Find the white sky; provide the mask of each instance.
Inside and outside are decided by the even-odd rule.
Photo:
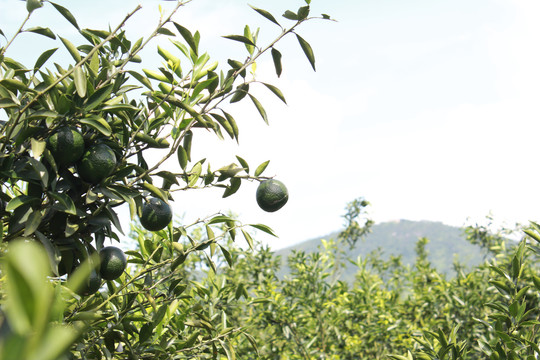
[[[255,203],[255,183],[244,184],[236,196],[223,200],[215,191],[192,191],[175,195],[175,211],[188,222],[220,210],[233,209],[244,223],[259,222],[270,225],[280,235],[280,239],[268,239],[275,248],[329,233],[341,228],[343,209],[347,202],[361,195],[372,203],[371,215],[378,222],[397,219],[432,220],[460,226],[471,221],[480,221],[491,211],[498,220],[511,224],[536,219],[540,197],[538,154],[540,61],[540,2],[531,0],[430,1],[426,0],[335,1],[313,0],[313,14],[328,13],[339,22],[314,21],[298,31],[312,45],[317,60],[317,73],[313,71],[293,37],[276,46],[283,54],[284,71],[281,80],[275,77],[270,59],[266,58],[258,64],[258,79],[275,84],[284,92],[288,102],[287,107],[262,88],[257,94],[268,110],[271,126],[265,126],[249,100],[229,107],[240,125],[240,146],[232,142],[196,142],[195,157],[210,159],[214,169],[232,162],[237,154],[248,160],[252,168],[266,160],[271,160],[267,175],[272,175],[286,183],[290,193],[289,203],[279,212],[266,214]],[[251,10],[243,0],[194,0],[174,19],[203,34],[201,48],[223,63],[230,57],[242,60],[246,55],[241,44],[220,38],[224,34],[242,33],[244,24],[262,27],[260,38],[268,40],[277,34],[277,27]],[[74,13],[82,27],[97,28],[113,26],[140,2],[144,7],[128,26],[127,31],[134,41],[156,23],[158,3],[169,9],[173,2],[143,1],[59,1]],[[27,33],[7,54],[31,66],[43,48],[62,47],[62,43]],[[0,27],[9,37],[25,15],[24,2],[0,0]],[[75,35],[70,24],[50,9],[39,9],[30,26],[47,24],[57,33]],[[288,5],[295,11],[304,1],[252,0],[250,4],[272,11],[278,20]],[[159,62],[154,43],[146,54],[144,67],[150,68]]]

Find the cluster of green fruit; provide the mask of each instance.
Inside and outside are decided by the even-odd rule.
[[[89,202],[87,198],[91,190],[105,187],[114,182],[115,171],[122,168],[121,158],[122,150],[107,138],[83,135],[78,128],[71,126],[64,126],[57,129],[46,139],[46,145],[54,161],[55,172],[59,175],[57,185],[66,182],[64,194],[70,197],[76,208],[76,214],[52,209],[50,218],[44,219],[45,226],[41,231],[51,238],[61,255],[57,275],[69,275],[96,249],[90,245],[93,237],[99,249],[104,242],[98,242],[96,233],[100,233],[103,240],[103,229],[111,224],[111,214],[101,211],[108,204],[107,200],[96,200]],[[114,280],[124,271],[127,263],[125,256],[120,249],[109,246],[100,250],[101,265],[92,272],[86,287],[80,294],[86,295],[94,293],[101,285],[102,279]],[[172,210],[168,203],[156,196],[144,200],[139,215],[141,226],[150,231],[158,231],[168,226],[172,219]],[[268,212],[274,212],[282,208],[288,201],[288,191],[284,184],[277,180],[269,179],[261,182],[257,188],[256,199],[260,208]],[[36,183],[29,183],[28,195],[42,198],[41,194],[48,190]],[[76,224],[76,229],[70,236],[66,235],[66,230],[71,224]]]
[[[107,145],[103,143],[94,144],[86,148],[84,139],[80,132],[73,128],[67,127],[62,127],[47,139],[47,145],[56,162],[59,167],[68,166],[75,164],[79,177],[84,181],[91,184],[98,184],[114,172],[117,163],[117,159],[114,151]],[[141,224],[148,230],[153,231],[157,231],[162,229],[168,225],[172,219],[172,212],[170,206],[165,202],[158,198],[150,198],[143,206],[142,214],[140,218]]]
[[[48,138],[47,145],[56,162],[58,167],[62,167],[69,166],[76,163],[76,166],[79,177],[87,183],[96,184],[100,182],[112,173],[116,165],[117,160],[114,151],[107,145],[103,143],[94,144],[85,149],[85,142],[82,135],[76,129],[68,127],[63,127]]]
[[[72,186],[66,194],[71,197],[75,204],[82,205],[81,194],[87,193],[91,186],[97,186],[113,173],[117,165],[117,154],[110,146],[103,142],[86,141],[82,134],[74,127],[65,126],[56,130],[46,141],[47,148],[53,157],[59,174],[64,177],[69,176],[73,184],[76,180],[78,186]],[[86,242],[86,246],[80,247],[81,243],[72,237],[64,237],[64,230],[69,215],[64,212],[56,211],[48,222],[48,233],[54,240],[55,245],[59,248],[61,259],[58,265],[58,276],[69,275],[88,257],[88,252],[93,252],[93,247]],[[122,250],[108,245],[100,250],[100,262],[92,272],[85,286],[81,291],[80,295],[89,295],[95,293],[100,287],[103,280],[116,280],[126,268],[127,260]],[[166,227],[172,221],[172,211],[168,203],[158,198],[151,197],[143,203],[140,219],[142,226],[150,231],[158,231]],[[99,215],[92,218],[84,228],[87,233],[99,230],[111,222],[107,216]],[[38,197],[43,188],[39,188],[34,191]],[[79,237],[85,237],[81,227]],[[77,193],[72,189],[77,187],[81,189]],[[72,176],[76,172],[79,180]],[[29,193],[33,191],[29,185]]]

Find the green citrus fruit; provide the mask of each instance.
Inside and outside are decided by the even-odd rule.
[[[123,251],[116,247],[112,246],[108,246],[101,249],[100,254],[100,274],[103,279],[108,280],[114,280],[121,276],[125,269],[127,264],[127,259]]]
[[[271,180],[266,180],[260,183],[257,189],[256,194],[256,199],[259,207],[265,211],[270,212],[274,212],[282,208],[287,202],[289,197],[287,188],[285,186],[281,181],[270,179]]]
[[[146,229],[150,231],[158,231],[164,228],[169,224],[172,219],[172,211],[170,207],[167,203],[162,200],[158,198],[152,198],[143,205],[142,214],[140,218],[141,225]]]
[[[111,148],[104,144],[98,144],[91,147],[84,153],[82,158],[79,162],[77,168],[80,177],[85,181],[89,183],[96,184],[100,182],[112,173],[116,165],[116,158],[115,154]]]
[[[53,156],[58,166],[70,165],[80,159],[84,152],[84,140],[82,135],[75,129],[67,127],[60,128],[52,135],[47,140],[47,147]]]
[[[92,270],[89,277],[85,283],[82,287],[78,292],[80,295],[87,296],[91,295],[97,292],[101,286],[102,280],[102,279],[98,272],[94,270]]]

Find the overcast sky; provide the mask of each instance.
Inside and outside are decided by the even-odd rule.
[[[313,14],[328,13],[339,22],[312,21],[298,31],[311,44],[315,52],[317,71],[313,71],[293,37],[276,46],[283,54],[284,71],[281,79],[276,79],[270,58],[259,61],[257,79],[277,85],[287,97],[287,106],[262,89],[256,92],[267,109],[271,126],[266,126],[249,101],[227,107],[236,117],[240,127],[240,145],[230,142],[216,143],[196,134],[195,157],[210,159],[214,169],[234,161],[234,155],[241,155],[254,167],[266,160],[271,160],[267,175],[274,175],[286,184],[290,193],[289,203],[279,212],[268,214],[258,208],[255,201],[256,183],[244,184],[236,196],[223,200],[215,191],[192,191],[175,194],[174,210],[186,223],[217,211],[234,210],[243,222],[262,222],[274,228],[281,238],[270,240],[274,249],[341,229],[343,209],[348,202],[361,195],[373,204],[369,212],[377,222],[400,219],[440,221],[459,226],[481,220],[491,211],[500,222],[512,223],[538,219],[540,196],[539,136],[540,54],[540,3],[535,0],[457,0],[447,1],[409,0],[333,1],[313,0]],[[277,35],[279,28],[255,13],[243,0],[195,0],[180,11],[175,20],[202,34],[201,48],[223,63],[228,57],[244,60],[243,46],[219,36],[242,32],[245,23],[254,28],[261,26],[261,44]],[[158,3],[168,10],[174,2],[142,1],[58,1],[74,13],[82,27],[95,28],[114,26],[140,2],[144,7],[128,25],[127,32],[134,39],[147,33],[158,19]],[[27,34],[7,53],[30,66],[43,48],[62,47],[61,42]],[[25,14],[24,2],[0,0],[0,27],[9,38]],[[47,25],[57,32],[77,38],[70,24],[49,9],[40,9],[30,26]],[[290,6],[295,11],[304,1],[253,0],[249,4],[269,10],[278,18]],[[144,66],[150,68],[160,61],[153,43],[144,59]],[[159,43],[174,50],[163,37]]]

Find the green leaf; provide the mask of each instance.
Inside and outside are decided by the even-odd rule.
[[[218,122],[232,139],[234,139],[235,136],[234,131],[231,124],[228,121],[228,120],[220,115],[216,114],[211,114],[212,117],[218,121]]]
[[[75,27],[79,30],[81,30],[80,29],[75,18],[70,11],[62,6],[52,2],[50,2],[55,8],[58,12],[60,12],[63,17],[67,20]]]
[[[239,130],[236,122],[234,118],[228,113],[224,111],[223,112],[227,119],[233,131],[234,137],[237,141],[238,143],[239,134]]]
[[[148,88],[149,89],[153,91],[153,89],[151,83],[148,79],[137,72],[136,71],[128,70],[127,72],[131,75],[142,84]]]
[[[245,172],[249,174],[249,166],[247,162],[242,158],[240,156],[236,156],[236,157],[241,165],[245,171]]]
[[[532,277],[535,288],[539,291],[540,291],[540,277],[539,277],[535,275],[532,276]]]
[[[194,38],[190,31],[186,28],[175,22],[173,22],[173,23],[177,29],[180,34],[188,44],[193,52],[197,55],[198,51],[198,48],[197,43]]]
[[[38,200],[40,200],[35,197],[33,197],[25,195],[20,195],[16,197],[11,199],[6,206],[6,211],[11,211],[16,209],[20,206],[34,202]]]
[[[171,54],[170,52],[165,49],[161,48],[163,47],[158,46],[158,54],[164,59],[173,63],[174,64],[180,64],[180,59]]]
[[[31,32],[35,33],[48,37],[52,39],[56,39],[56,37],[54,33],[49,28],[39,27],[33,27],[23,30],[26,32]]]
[[[21,104],[18,104],[11,99],[9,98],[0,98],[0,108],[12,108],[17,107]]]
[[[187,153],[183,146],[181,145],[179,145],[177,151],[177,156],[179,164],[184,171],[188,163],[188,158]]]
[[[24,231],[23,236],[28,236],[34,233],[37,229],[41,223],[42,217],[43,217],[40,210],[34,210],[29,216],[27,220],[26,219],[26,223]]]
[[[37,60],[34,66],[34,70],[36,70],[40,68],[58,49],[59,48],[55,48],[47,50],[40,55]]]
[[[144,182],[143,185],[144,189],[148,190],[149,191],[155,196],[168,203],[168,197],[167,192],[166,192],[161,189],[160,189],[152,184],[148,183],[149,182]]]
[[[244,36],[240,35],[228,35],[226,36],[222,36],[225,38],[236,41],[240,42],[253,46],[255,46],[255,44],[248,38]]]
[[[90,117],[79,119],[79,122],[87,125],[102,133],[103,135],[107,136],[111,136],[112,132],[112,130],[110,126],[105,119],[95,116],[97,117]]]
[[[83,98],[86,96],[87,84],[86,80],[86,76],[83,69],[79,66],[76,66],[74,70],[74,81],[76,90],[79,97]]]
[[[271,53],[272,57],[276,73],[279,78],[282,72],[282,64],[281,60],[282,56],[280,52],[276,49],[273,47],[272,46]]]
[[[231,217],[223,215],[218,215],[214,217],[207,223],[209,225],[214,224],[228,222],[232,220]]]
[[[241,179],[239,178],[234,177],[230,179],[230,184],[225,190],[222,196],[224,198],[228,197],[232,195],[238,191],[241,185]]]
[[[139,343],[141,343],[141,344],[148,340],[149,340],[152,335],[154,326],[153,325],[153,324],[149,322],[144,324],[143,324],[139,332]]]
[[[254,175],[256,177],[260,176],[264,171],[267,167],[270,161],[271,160],[268,160],[259,165],[256,169]]]
[[[43,153],[46,147],[46,141],[41,140],[37,140],[33,138],[31,140],[32,157],[33,155],[34,159],[39,159]]]
[[[280,90],[276,87],[272,85],[265,83],[262,84],[264,85],[278,97],[286,104],[286,101],[284,96]]]
[[[81,56],[77,48],[68,40],[64,38],[60,37],[60,39],[71,55],[77,63],[81,61]]]
[[[250,7],[261,15],[275,24],[279,26],[281,26],[272,14],[265,10],[249,5]]]
[[[252,42],[254,43],[254,39],[250,29],[248,25],[245,25],[244,30],[244,36]],[[254,55],[253,54],[255,47],[249,44],[245,44],[245,46],[247,50],[250,55]]]
[[[189,161],[191,161],[191,148],[193,137],[193,132],[190,130],[189,130],[185,133],[184,137],[183,146],[185,150]]]
[[[104,103],[106,99],[108,99],[111,93],[114,86],[114,84],[110,84],[106,86],[99,89],[92,94],[87,100],[84,106],[84,107],[86,111],[90,111],[97,107],[98,106]]]
[[[249,84],[245,83],[241,83],[237,88],[231,98],[230,103],[234,103],[239,101],[241,100],[248,94],[249,90]]]
[[[166,28],[162,27],[163,28],[159,28],[157,32],[160,34],[170,36],[175,36],[175,34],[173,32]]]
[[[230,342],[225,343],[224,341],[220,339],[219,342],[221,343],[222,347],[226,354],[227,360],[236,360],[236,355],[233,347]]]
[[[300,7],[298,11],[298,16],[299,20],[303,20],[307,18],[309,16],[310,8],[309,6],[303,6],[305,7]]]
[[[287,10],[282,16],[286,18],[286,19],[293,20],[298,20],[298,15],[293,12],[289,10]]]
[[[49,179],[49,174],[47,169],[39,160],[32,158],[28,158],[28,160],[34,171],[38,176],[44,187],[48,187],[47,186]]]
[[[254,243],[253,239],[249,233],[243,229],[241,229],[243,235],[251,250],[252,249],[253,251],[254,247]]]
[[[48,195],[55,199],[58,202],[53,205],[54,209],[70,214],[75,215],[77,214],[75,205],[73,201],[70,196],[64,193],[48,192]]]
[[[524,232],[536,241],[540,243],[540,235],[537,233],[531,230],[527,229],[524,230]]]
[[[166,76],[159,72],[151,70],[145,69],[143,69],[143,71],[146,75],[148,77],[152,79],[168,83],[170,82],[168,78]]]
[[[310,45],[310,44],[297,34],[296,35],[302,49],[309,61],[314,71],[316,70],[315,67],[315,59],[313,51]]]
[[[396,360],[410,360],[407,357],[399,355],[387,355],[388,358]]]
[[[47,257],[39,245],[23,238],[18,241],[10,242],[6,257],[3,262],[3,273],[6,277],[5,291],[11,296],[6,297],[3,307],[5,317],[9,319],[12,334],[27,334],[39,338],[45,334],[38,324],[44,324],[48,321],[47,317],[54,294],[51,283],[46,279],[46,275],[50,271]]]
[[[267,114],[264,108],[260,102],[253,96],[250,94],[248,94],[252,101],[256,107],[261,116],[265,122],[267,125],[268,123],[268,119]]]
[[[28,12],[31,13],[35,10],[43,6],[42,2],[39,0],[26,0],[26,7]]]
[[[197,162],[193,167],[190,172],[190,174],[188,178],[188,187],[192,187],[196,185],[196,184],[199,179],[202,172],[202,164],[201,162]]]
[[[218,171],[219,171],[221,175],[220,177],[221,181],[226,180],[224,179],[230,178],[236,176],[239,172],[244,171],[244,169],[237,166],[237,165],[233,163],[231,164],[223,167],[217,170]]]
[[[104,210],[107,214],[108,217],[112,222],[118,231],[123,235],[124,235],[124,233],[122,229],[121,224],[118,217],[116,213],[110,206],[111,205],[106,205]]]
[[[222,246],[218,244],[218,245],[224,256],[229,266],[232,268],[234,264],[233,261],[232,257],[230,253],[227,249]]]
[[[11,89],[18,90],[23,92],[30,91],[34,92],[34,90],[28,88],[27,85],[20,81],[15,79],[2,79],[1,81],[0,79],[0,84],[11,90]]]
[[[262,224],[250,224],[249,226],[253,227],[275,237],[278,237],[271,228],[266,225]]]

